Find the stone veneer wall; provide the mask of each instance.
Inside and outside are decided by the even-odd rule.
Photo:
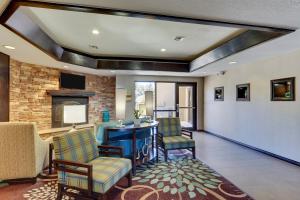
[[[10,66],[10,121],[36,122],[39,130],[50,129],[51,127],[51,112],[52,100],[51,96],[47,95],[46,90],[59,90],[59,82],[60,70],[16,61],[11,59]],[[102,116],[101,112],[104,108],[108,108],[113,119],[115,115],[115,87],[116,81],[115,77],[111,77],[92,75],[86,75],[86,89],[91,90],[96,92],[96,95],[89,98],[89,123],[102,120]]]

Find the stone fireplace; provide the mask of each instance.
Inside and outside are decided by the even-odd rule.
[[[58,128],[62,127],[71,126],[71,124],[65,124],[63,120],[64,113],[63,112],[64,105],[86,105],[86,110],[85,115],[86,113],[85,119],[87,119],[87,123],[80,123],[82,124],[86,124],[88,123],[89,115],[89,97],[94,96],[95,92],[88,91],[82,90],[51,90],[46,92],[52,96],[52,106],[51,110],[52,122],[51,128]]]
[[[9,115],[10,121],[36,122],[37,124],[38,131],[48,130],[52,128],[52,99],[54,96],[77,97],[86,97],[89,99],[88,106],[89,111],[88,116],[89,123],[99,122],[102,121],[102,112],[104,109],[108,109],[110,113],[111,119],[115,119],[115,99],[116,77],[112,76],[101,76],[90,74],[84,74],[86,77],[86,90],[82,90],[77,92],[72,90],[69,93],[60,88],[59,81],[61,70],[44,66],[29,64],[10,59],[9,105]],[[63,72],[68,72],[64,70]]]

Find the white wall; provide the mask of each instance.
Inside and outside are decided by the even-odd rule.
[[[258,62],[243,66],[236,66],[224,75],[217,76],[217,75],[206,77],[204,81],[204,130],[206,130],[246,144],[259,148],[296,161],[300,161],[300,72],[300,52],[293,52],[295,53]],[[296,101],[288,102],[274,102],[270,101],[270,80],[289,77],[296,77]],[[250,83],[251,98],[251,102],[236,102],[236,84],[241,84],[244,83]],[[224,102],[214,101],[214,87],[224,86]]]
[[[134,98],[135,92],[135,82],[138,81],[160,81],[179,82],[197,82],[197,106],[198,104],[197,115],[198,120],[197,123],[197,129],[203,129],[203,78],[197,77],[198,78],[190,77],[182,77],[160,76],[148,76],[126,75],[117,75],[116,80],[116,88],[126,88],[132,95],[132,100],[126,104],[126,118],[133,118],[133,111],[135,107],[135,96]]]

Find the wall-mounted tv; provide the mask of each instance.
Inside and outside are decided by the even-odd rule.
[[[84,90],[85,88],[85,76],[78,75],[65,73],[62,72],[60,78],[60,88],[73,89],[80,89]]]

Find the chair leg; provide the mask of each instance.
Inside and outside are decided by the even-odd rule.
[[[132,172],[131,169],[127,176],[128,182],[128,187],[131,187],[132,185]]]
[[[156,161],[158,164],[159,158],[159,151],[158,140],[157,133],[156,136],[155,142],[156,148]]]
[[[168,160],[168,150],[166,148],[164,151],[165,162],[169,161]]]
[[[192,148],[193,159],[196,159],[195,151],[195,147]]]
[[[63,192],[62,194],[63,190],[63,186],[59,183],[58,184],[58,189],[57,196],[56,200],[61,200],[63,196]]]

